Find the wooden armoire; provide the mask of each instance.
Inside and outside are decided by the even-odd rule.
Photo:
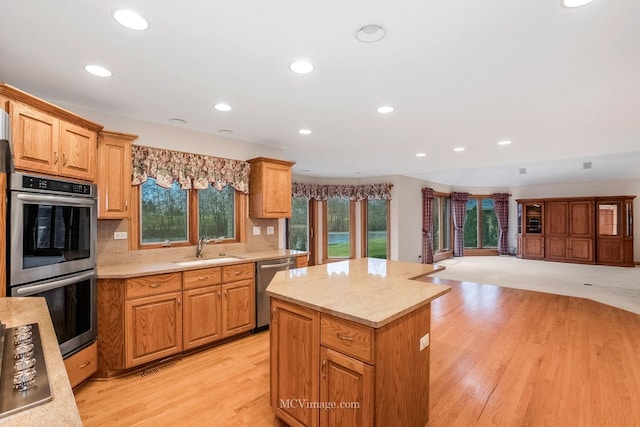
[[[607,197],[542,198],[538,199],[516,199],[518,216],[517,255],[522,258],[564,262],[626,266],[634,266],[633,243],[633,200],[636,196],[613,196]]]

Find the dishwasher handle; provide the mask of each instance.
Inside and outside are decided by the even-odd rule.
[[[288,267],[292,265],[293,263],[290,261],[286,261],[286,262],[275,264],[260,265],[260,269],[266,269],[264,270],[273,269],[278,269],[282,267]]]

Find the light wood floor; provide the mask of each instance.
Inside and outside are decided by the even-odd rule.
[[[452,292],[432,303],[430,426],[640,426],[640,315],[635,314],[588,300],[466,282],[452,282]],[[268,332],[264,332],[172,362],[144,376],[138,375],[107,381],[92,380],[76,390],[76,400],[85,426],[177,425],[248,426],[279,426],[269,407],[269,349]]]

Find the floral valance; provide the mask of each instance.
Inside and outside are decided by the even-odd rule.
[[[346,198],[351,200],[380,199],[391,200],[391,189],[393,185],[389,183],[362,185],[326,185],[298,183],[292,183],[292,197],[297,198],[324,200],[332,198]]]
[[[169,150],[144,146],[134,145],[132,149],[133,165],[132,176],[132,185],[139,185],[145,182],[148,177],[154,178],[161,187],[169,188],[174,181],[178,182],[182,189],[207,189],[209,184],[219,190],[228,185],[245,194],[249,192],[249,176],[250,166],[248,162]]]

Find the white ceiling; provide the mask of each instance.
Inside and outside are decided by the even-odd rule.
[[[187,120],[181,127],[217,135],[220,128],[233,130],[232,138],[282,147],[286,158],[297,162],[293,173],[321,177],[363,177],[399,174],[455,186],[504,186],[611,179],[640,179],[640,0],[601,0],[577,9],[563,8],[560,0],[322,0],[182,0],[23,0],[3,2],[0,27],[0,80],[46,99],[170,126],[170,117]],[[142,33],[117,25],[110,13],[123,6],[137,11],[149,20],[150,28]],[[371,22],[384,25],[389,33],[381,42],[367,44],[355,41],[354,30]],[[316,69],[308,75],[292,74],[288,64],[301,57],[310,60]],[[88,75],[82,67],[90,63],[103,64],[114,73],[109,79]],[[226,114],[213,110],[212,105],[223,100],[235,108]],[[382,104],[395,106],[395,112],[382,116],[375,109]],[[311,136],[298,135],[300,127],[313,130]],[[498,140],[513,140],[510,146],[497,146]],[[453,153],[453,147],[466,146],[466,152]],[[583,169],[583,162],[592,162],[592,169]],[[428,153],[425,158],[415,158],[417,152]]]

